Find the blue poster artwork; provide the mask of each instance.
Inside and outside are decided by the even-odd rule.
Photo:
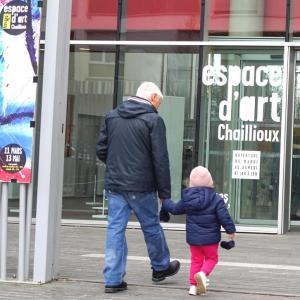
[[[40,24],[41,14],[38,5],[38,0],[14,0],[10,1],[6,0],[0,0],[0,181],[5,182],[9,182],[30,183],[32,170],[31,168],[33,131],[30,125],[34,119],[37,85],[34,79],[37,75],[40,31]]]

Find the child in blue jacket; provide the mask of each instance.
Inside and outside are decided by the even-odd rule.
[[[179,202],[175,203],[170,199],[163,200],[162,207],[162,211],[169,212],[175,215],[186,214],[186,240],[190,247],[191,258],[190,273],[190,284],[189,295],[205,294],[207,287],[207,278],[214,268],[218,261],[218,248],[221,237],[221,225],[228,235],[230,240],[234,240],[236,229],[234,224],[225,205],[224,200],[214,189],[213,182],[210,172],[202,166],[198,166],[191,171],[190,176],[189,187],[182,191],[182,198]]]

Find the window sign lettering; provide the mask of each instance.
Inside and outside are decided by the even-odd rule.
[[[233,90],[240,85],[246,87],[264,87],[268,85],[279,88],[282,84],[283,72],[281,66],[274,65],[248,66],[241,67],[236,65],[230,65],[227,67],[223,65],[207,65],[203,67],[202,76],[202,81],[205,86],[223,86],[227,85],[227,99],[219,99],[219,110],[218,117],[221,122],[218,126],[217,131],[218,140],[225,141],[236,141],[279,142],[280,137],[278,129],[259,129],[259,124],[263,122],[268,112],[271,120],[277,123],[280,123],[280,108],[282,99],[277,92],[272,92],[271,96],[242,96],[238,90]],[[238,102],[238,113],[237,117],[243,122],[240,128],[231,128],[227,122],[232,121],[232,109],[234,102]],[[269,109],[266,109],[267,105]]]
[[[231,204],[229,198],[229,194],[227,193],[220,193],[218,194],[222,197],[227,208],[228,209],[229,209]]]

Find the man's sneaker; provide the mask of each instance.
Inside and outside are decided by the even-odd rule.
[[[196,273],[194,277],[197,283],[197,290],[199,294],[203,294],[206,293],[207,287],[207,278],[205,274],[201,271],[197,273]]]
[[[197,288],[195,285],[191,285],[189,291],[189,295],[194,295],[194,296],[198,295]]]
[[[121,284],[117,285],[106,285],[105,288],[105,293],[114,293],[122,291],[127,290],[127,283],[123,281]]]
[[[159,282],[163,280],[167,277],[175,275],[179,270],[180,268],[180,262],[177,260],[171,261],[167,269],[160,271],[156,271],[153,269],[152,277],[152,281],[157,282]]]

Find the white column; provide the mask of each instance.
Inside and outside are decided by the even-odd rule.
[[[67,97],[68,75],[69,51],[70,24],[71,14],[71,0],[52,0],[47,2],[45,48],[43,79],[42,102],[39,156],[37,198],[36,230],[35,239],[34,268],[33,281],[43,283],[51,280],[57,277],[58,273],[59,237],[61,216],[62,196],[64,153],[64,143]]]
[[[235,0],[230,0],[230,13],[229,28],[229,32],[231,36],[261,36],[263,31],[264,11],[264,1]]]
[[[294,112],[294,96],[295,88],[294,84],[295,72],[295,53],[289,46],[285,46],[284,49],[283,81],[282,98],[282,106],[280,138],[280,159],[279,182],[278,216],[278,226],[277,230],[278,234],[283,234],[287,232],[289,228],[290,218],[291,189],[292,179],[292,165],[293,143]]]

